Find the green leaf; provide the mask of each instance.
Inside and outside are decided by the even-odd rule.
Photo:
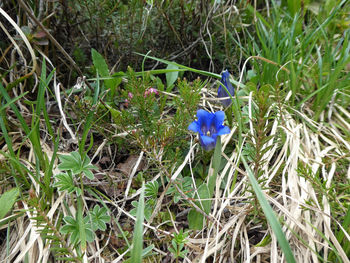
[[[83,218],[83,203],[81,198],[78,198],[77,201],[76,221],[77,223],[79,236],[78,237],[81,244],[80,245],[81,248],[84,253],[86,250],[87,245],[86,244],[87,240],[87,236],[85,226],[86,223],[89,223],[89,219],[85,220],[85,218]],[[90,224],[87,226],[90,227]]]
[[[173,71],[175,72],[170,72],[166,73],[166,77],[167,85],[168,88],[173,85],[176,81],[178,77],[179,71]],[[172,64],[168,64],[167,68],[165,69],[178,69],[180,68],[176,65]]]
[[[88,242],[92,242],[94,239],[95,235],[91,228],[91,224],[88,216],[84,217],[84,218],[78,214],[79,208],[78,206],[78,209],[76,213],[76,219],[71,216],[67,216],[63,218],[65,225],[61,227],[60,232],[63,234],[70,234],[70,240],[71,242],[74,246],[78,244],[83,241],[84,243]],[[84,249],[84,247],[82,244],[82,249]]]
[[[16,200],[19,194],[19,190],[18,188],[14,188],[2,194],[0,198],[0,219],[4,218],[6,214],[10,211]]]
[[[61,162],[58,166],[59,169],[64,171],[65,170],[70,170],[74,175],[82,173],[87,177],[92,180],[94,178],[94,174],[89,170],[92,169],[97,169],[97,167],[93,165],[90,164],[90,158],[85,154],[83,160],[81,157],[79,153],[77,152],[72,152],[68,155],[63,155],[59,156],[59,158]]]
[[[158,61],[165,64],[170,65],[176,66],[180,69],[177,71],[189,71],[204,75],[205,76],[212,77],[217,79],[221,79],[221,75],[219,74],[214,73],[206,71],[200,70],[199,70],[182,65],[175,62],[173,62],[146,55],[136,52],[133,53]],[[230,79],[230,82],[235,85],[244,88],[245,86],[245,85],[234,80]],[[151,71],[152,73],[153,75],[153,71]],[[164,71],[163,69],[162,72]]]
[[[197,193],[195,195],[195,199],[199,199],[194,203],[206,213],[209,214],[211,207],[211,202],[212,201],[208,200],[201,201],[201,199],[209,199],[210,197],[210,192],[208,186],[204,183],[197,189]],[[200,213],[194,209],[191,209],[188,215],[189,228],[195,230],[201,230],[203,227],[203,222],[205,222],[204,216]]]
[[[198,194],[197,195],[196,193],[195,198],[200,200],[199,201],[195,201],[196,205],[200,207],[206,214],[209,214],[211,206],[211,202],[212,201],[208,200],[201,201],[201,199],[208,199],[212,196],[210,196],[210,192],[208,187],[207,184],[204,184],[200,185],[197,191]]]
[[[69,193],[76,192],[77,196],[80,196],[81,193],[81,189],[79,187],[75,186],[72,174],[70,173],[59,173],[61,174],[57,174],[55,177],[57,181],[54,185],[54,187],[56,187],[61,191],[66,191]]]
[[[270,205],[266,199],[250,167],[247,163],[243,155],[241,155],[241,159],[247,171],[250,182],[260,204],[267,219],[267,220],[276,236],[278,242],[281,247],[286,259],[287,263],[295,263],[295,259],[292,252],[288,242],[282,230],[281,226],[274,213]]]
[[[272,236],[268,235],[266,237],[257,244],[256,243],[255,247],[262,247],[266,246],[271,243],[271,237]]]
[[[212,164],[214,170],[213,174],[209,179],[208,181],[209,193],[210,196],[208,198],[212,197],[213,195],[216,183],[216,180],[217,174],[219,170],[221,161],[221,155],[222,151],[221,142],[220,136],[217,140],[217,141],[214,152]]]
[[[110,77],[108,66],[103,56],[94,49],[91,50],[91,51],[93,63],[98,72],[98,74],[102,77]],[[114,96],[116,88],[121,82],[122,79],[120,78],[116,78],[118,79],[105,79],[104,82],[107,89],[110,89],[112,97]]]
[[[91,171],[87,169],[83,169],[83,171],[82,171],[85,175],[87,177],[91,180],[95,179],[94,178],[94,175]]]
[[[144,249],[143,250],[142,254],[142,258],[149,256],[153,253],[150,252],[154,249],[155,246],[153,244],[149,246]]]
[[[182,191],[188,195],[188,197],[192,197],[193,195],[192,178],[187,176],[183,178],[182,179],[182,175],[180,174],[177,179],[175,183],[177,183],[179,187]],[[174,199],[174,203],[178,203],[181,199],[182,197],[181,195],[174,186],[170,186],[167,192],[167,194],[174,194],[173,201]]]
[[[70,170],[74,173],[72,174],[76,174],[78,173],[75,171],[79,171],[82,165],[82,161],[79,153],[77,152],[72,152],[68,155],[60,155],[59,158],[61,162],[58,166],[59,169],[64,171],[65,170]]]
[[[143,248],[142,254],[142,258],[143,258],[154,255],[155,253],[150,252],[154,249],[155,246],[153,244],[149,246],[144,249]],[[131,263],[131,258],[129,258],[124,261],[122,262],[127,263]]]
[[[203,226],[203,224],[204,216],[200,213],[195,210],[196,209],[191,209],[188,214],[187,217],[189,225],[189,228],[193,230],[202,230]]]
[[[144,211],[144,182],[142,188],[142,189],[139,200],[137,211],[136,221],[134,229],[134,233],[132,246],[131,253],[131,262],[136,263],[141,263],[142,261],[143,240],[143,231]]]
[[[104,207],[100,208],[100,206],[96,205],[95,205],[94,209],[90,213],[90,218],[92,225],[93,230],[95,231],[98,229],[105,231],[107,227],[106,228],[106,223],[108,223],[111,219],[111,218],[108,214],[107,209]]]
[[[157,198],[159,187],[159,185],[157,181],[153,181],[155,182],[148,182],[145,186],[145,195],[146,197],[150,197]]]
[[[147,221],[149,221],[153,211],[152,207],[147,203],[146,203],[144,207],[144,216]],[[135,207],[130,211],[130,215],[137,216],[137,212],[139,204],[139,202],[137,201],[132,201],[131,205]]]
[[[98,71],[98,72],[101,77],[105,77],[109,76],[109,71],[108,66],[105,60],[101,54],[94,49],[92,47],[91,51],[93,63],[95,67]]]

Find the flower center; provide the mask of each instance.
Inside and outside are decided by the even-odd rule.
[[[215,128],[214,124],[210,124],[210,126],[208,127],[205,125],[202,126],[201,129],[203,135],[205,136],[212,137],[214,133],[215,135],[216,131],[216,126]]]

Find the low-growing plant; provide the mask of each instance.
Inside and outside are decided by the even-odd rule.
[[[186,126],[196,110],[200,98],[199,91],[203,86],[203,82],[198,79],[190,83],[186,79],[178,81],[176,86],[180,94],[174,97],[166,95],[165,88],[160,79],[153,76],[148,73],[144,73],[142,78],[138,77],[136,73],[129,69],[127,76],[128,81],[123,88],[122,95],[125,99],[124,109],[120,110],[115,109],[111,111],[112,117],[120,132],[126,132],[133,143],[135,147],[142,149],[152,156],[162,153],[163,160],[176,160],[180,157],[179,150],[188,144],[186,137],[187,133]]]
[[[84,194],[84,185],[83,178],[84,176],[92,180],[94,176],[91,170],[98,168],[90,164],[90,159],[86,154],[82,156],[77,152],[72,152],[68,155],[63,155],[59,156],[61,163],[57,166],[61,171],[65,171],[65,173],[61,173],[56,176],[56,181],[55,185],[61,192],[66,190],[70,193],[75,192],[77,195],[77,204],[76,202],[77,209],[75,215],[70,215],[63,217],[64,223],[60,230],[61,233],[70,235],[70,241],[73,247],[77,249],[77,253],[85,252],[86,246],[86,242],[92,242],[95,237],[95,233],[98,229],[103,231],[106,229],[106,225],[111,219],[106,208],[97,205],[91,210],[84,214],[83,198]],[[80,247],[77,246],[79,243]]]
[[[188,235],[188,233],[184,233],[183,230],[184,229],[180,229],[179,233],[176,234],[175,232],[174,237],[171,242],[171,247],[169,247],[169,250],[173,255],[176,260],[176,262],[179,262],[179,258],[185,258],[186,255],[189,251],[186,249],[184,247],[186,243],[186,239]]]

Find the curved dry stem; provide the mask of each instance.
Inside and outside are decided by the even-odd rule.
[[[0,7],[0,12],[11,24],[16,30],[24,42],[27,47],[32,59],[33,63],[32,70],[28,73],[9,84],[7,87],[9,87],[8,89],[16,85],[33,74],[34,74],[37,64],[37,62],[34,51],[32,47],[27,38],[23,32],[13,19],[1,8]],[[18,52],[23,58],[26,66],[26,61],[22,52],[17,44],[4,27],[0,22],[0,27],[2,28],[13,44]]]

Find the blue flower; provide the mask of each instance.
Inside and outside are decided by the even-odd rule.
[[[229,127],[223,125],[225,115],[223,111],[220,111],[213,113],[208,112],[201,109],[197,111],[197,116],[198,120],[191,123],[188,128],[190,130],[199,133],[199,139],[202,146],[206,150],[210,150],[215,148],[217,137],[221,135],[230,133]]]
[[[226,69],[222,74],[222,76],[221,83],[225,85],[226,89],[227,89],[233,98],[234,95],[234,88],[229,80],[229,76],[230,76],[229,72]],[[218,90],[218,97],[220,98],[229,97],[229,96],[225,89],[224,89],[222,85],[221,84]],[[224,106],[225,107],[229,106],[231,103],[231,99],[229,98],[228,99],[222,100],[220,100],[221,102]]]

